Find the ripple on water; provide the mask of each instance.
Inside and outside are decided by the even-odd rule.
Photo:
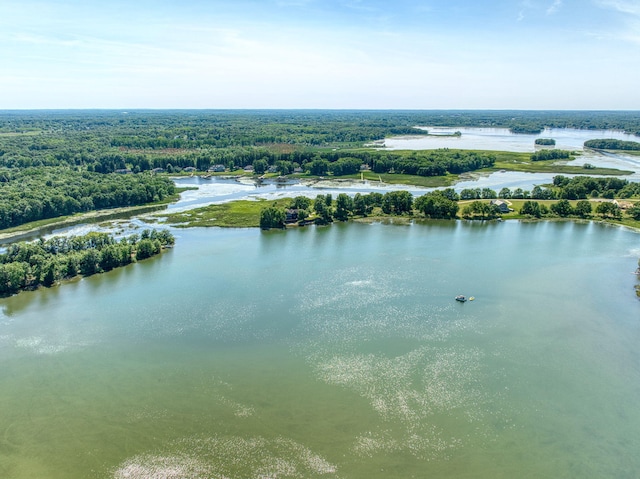
[[[338,270],[330,282],[308,284],[300,305],[293,308],[293,313],[301,318],[299,326],[303,344],[297,345],[299,353],[304,355],[317,377],[323,382],[352,390],[367,400],[373,411],[382,420],[378,428],[354,437],[353,452],[366,458],[379,453],[405,452],[424,459],[446,458],[451,450],[460,446],[471,422],[479,422],[486,414],[487,393],[483,387],[482,350],[455,341],[455,335],[478,327],[467,314],[448,301],[444,303],[436,300],[414,305],[403,301],[404,296],[418,294],[410,281],[392,272],[366,274],[366,267]],[[457,438],[454,431],[466,431]],[[455,430],[450,430],[451,420]]]
[[[16,348],[26,350],[38,355],[53,355],[72,350],[80,350],[89,346],[92,341],[84,340],[79,340],[66,336],[49,338],[32,336],[33,337],[17,338],[14,343]]]
[[[164,454],[151,453],[138,455],[127,460],[113,472],[113,479],[205,479],[240,478],[244,479],[336,477],[336,467],[307,448],[291,440],[279,437],[271,439],[260,437],[245,438],[239,437],[199,437],[183,439],[168,445]]]

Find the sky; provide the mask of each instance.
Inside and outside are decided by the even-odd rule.
[[[151,108],[156,109],[431,109],[640,110],[640,0],[260,0],[105,0],[0,0],[0,109],[65,109],[88,108],[123,109]]]

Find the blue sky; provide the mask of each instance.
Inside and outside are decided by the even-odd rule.
[[[292,108],[382,109],[609,109],[640,110],[640,0],[395,0],[267,0],[263,1],[137,0],[100,2],[69,0],[0,0],[0,109],[41,108]]]

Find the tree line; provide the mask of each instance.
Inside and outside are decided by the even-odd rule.
[[[535,186],[531,191],[520,188],[503,188],[496,194],[499,199],[536,199],[545,200],[562,199],[575,200],[591,198],[605,198],[609,199],[618,198],[623,199],[640,196],[640,183],[614,177],[602,177],[578,176],[571,178],[556,174],[553,178],[553,184],[546,186]],[[465,189],[460,193],[461,199],[489,198],[492,190],[484,189]]]
[[[22,168],[38,166],[66,166],[104,174],[129,170],[132,174],[159,169],[172,173],[188,168],[205,171],[211,166],[219,164],[232,171],[251,165],[256,173],[263,174],[272,166],[282,175],[291,174],[297,168],[315,176],[330,174],[341,176],[358,173],[363,164],[376,173],[394,172],[422,176],[442,176],[448,173],[457,174],[493,166],[496,157],[488,153],[442,150],[412,152],[358,151],[303,149],[292,151],[277,151],[259,146],[239,146],[162,152],[150,151],[133,151],[104,148],[83,143],[73,146],[60,146],[39,150],[37,155],[32,150],[21,155],[19,150],[12,149],[10,154],[0,155],[0,166],[11,168]]]
[[[592,139],[584,142],[584,146],[589,148],[598,149],[624,150],[629,151],[640,151],[640,142],[618,140],[616,139]]]
[[[630,112],[430,111],[139,111],[123,112],[112,111],[92,112],[72,111],[50,112],[28,112],[0,112],[0,166],[13,167],[48,166],[80,166],[104,173],[127,167],[141,171],[157,168],[178,168],[193,167],[204,170],[216,162],[243,168],[256,160],[254,149],[268,149],[278,154],[307,149],[313,151],[326,147],[352,147],[397,134],[426,134],[425,130],[416,129],[415,125],[486,127],[505,127],[517,131],[538,131],[542,128],[622,129],[640,135],[640,117]],[[303,164],[305,158],[265,158],[271,166],[280,160]]]
[[[409,191],[394,191],[383,194],[375,192],[364,194],[357,193],[352,197],[344,193],[339,194],[334,202],[332,194],[318,195],[312,200],[306,197],[300,196],[292,199],[288,211],[295,210],[295,221],[302,224],[310,220],[316,225],[325,225],[337,221],[345,221],[354,216],[359,217],[365,217],[371,215],[376,207],[384,214],[398,216],[420,214],[424,217],[436,219],[451,219],[456,217],[459,208],[457,204],[457,196],[454,190],[449,188],[428,193],[415,199]],[[285,227],[287,212],[284,208],[270,206],[262,209],[260,217],[260,227],[264,229]]]
[[[609,201],[599,201],[595,206],[586,199],[578,200],[574,206],[562,194],[562,188],[558,189],[535,187],[532,192],[524,192],[518,188],[512,191],[505,187],[498,193],[490,188],[465,189],[458,193],[451,188],[430,192],[417,198],[407,191],[394,191],[383,194],[375,192],[367,194],[357,193],[352,197],[341,192],[334,201],[331,194],[317,196],[313,200],[300,196],[293,199],[287,208],[271,206],[262,209],[260,216],[260,227],[264,229],[277,228],[284,228],[289,216],[289,222],[304,224],[311,222],[318,225],[325,225],[335,221],[345,221],[352,217],[365,217],[375,213],[375,207],[384,215],[419,217],[435,219],[454,219],[460,216],[466,219],[488,220],[498,218],[503,214],[498,205],[486,200],[497,199],[525,199],[519,214],[536,218],[547,217],[572,217],[589,218],[594,212],[604,218],[622,219],[623,212],[616,203]],[[627,214],[636,221],[640,221],[640,202],[628,209]],[[558,200],[549,206],[534,199]],[[461,210],[459,201],[468,201]],[[614,180],[609,178],[596,181]]]
[[[175,186],[170,179],[153,175],[104,175],[62,167],[42,167],[18,169],[0,169],[0,229],[16,226],[29,222],[94,210],[145,204],[162,200],[175,193]]]
[[[86,276],[111,270],[155,255],[161,252],[162,248],[173,245],[175,240],[172,234],[166,230],[147,230],[124,238],[118,241],[106,233],[93,232],[83,236],[55,237],[46,240],[42,239],[32,242],[22,242],[9,245],[4,253],[0,254],[0,295],[9,295],[23,290],[34,289],[40,286],[49,287],[59,281],[72,278],[78,275]]]

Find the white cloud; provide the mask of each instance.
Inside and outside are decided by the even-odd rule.
[[[551,15],[555,13],[561,8],[563,4],[563,0],[554,0],[553,4],[546,10],[547,15]]]
[[[640,1],[628,0],[596,0],[596,4],[604,8],[609,8],[613,9],[622,13],[640,16]]]

